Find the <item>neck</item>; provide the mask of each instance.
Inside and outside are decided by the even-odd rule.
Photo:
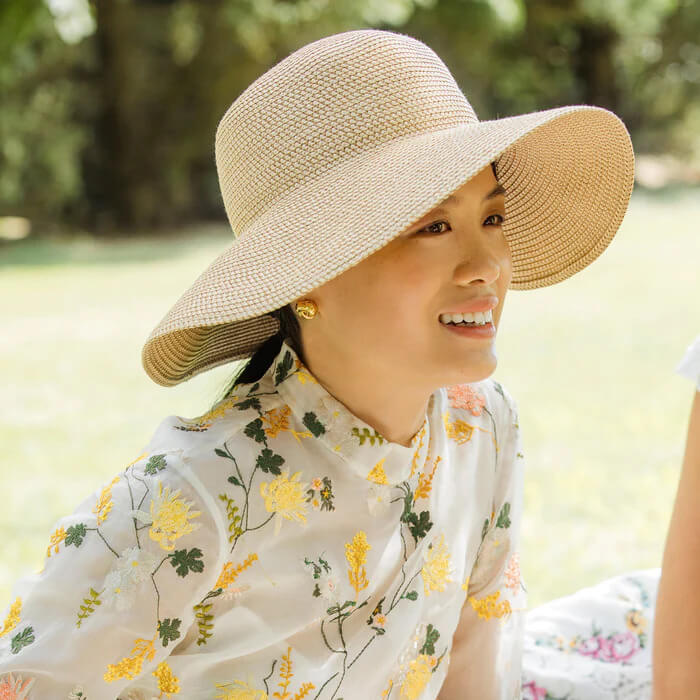
[[[431,393],[426,387],[421,391],[415,382],[391,374],[391,369],[367,360],[367,356],[355,353],[329,352],[328,348],[321,348],[307,342],[304,346],[304,362],[307,368],[323,387],[353,414],[373,428],[388,441],[407,447],[412,446],[412,439],[423,425]]]

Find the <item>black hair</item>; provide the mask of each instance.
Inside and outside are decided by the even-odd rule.
[[[215,401],[214,406],[229,397],[239,384],[253,383],[261,379],[278,354],[285,339],[301,360],[305,362],[302,345],[300,324],[291,304],[278,308],[268,313],[278,320],[280,325],[279,330],[260,345],[253,354],[229,381],[221,396]]]
[[[271,365],[274,359],[278,355],[285,338],[290,346],[295,352],[302,362],[306,363],[303,351],[300,324],[296,314],[291,305],[291,303],[268,313],[279,321],[280,327],[278,331],[261,344],[243,366],[237,371],[224,390],[221,396],[215,401],[214,406],[229,397],[239,384],[253,383],[261,379]],[[495,161],[490,163],[495,178],[497,179]]]

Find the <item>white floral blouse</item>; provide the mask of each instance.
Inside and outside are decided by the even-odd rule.
[[[236,393],[196,420],[171,415],[161,422],[141,455],[54,525],[42,571],[18,579],[0,625],[0,698],[36,700],[150,700],[154,698],[249,700],[436,699],[447,672],[456,626],[475,651],[467,674],[495,674],[501,700],[520,698],[522,639],[527,592],[518,567],[524,466],[516,403],[495,379],[439,389],[431,396],[423,425],[409,447],[389,442],[325,390],[286,342],[261,381],[237,386]],[[496,634],[497,656],[484,654]]]

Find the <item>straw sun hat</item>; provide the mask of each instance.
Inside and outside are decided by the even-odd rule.
[[[249,356],[279,328],[279,321],[269,313],[328,281],[382,247],[494,160],[497,180],[506,189],[504,233],[512,255],[512,290],[544,287],[566,279],[595,260],[609,244],[625,214],[633,186],[634,152],[625,124],[611,111],[590,105],[571,105],[481,122],[445,64],[429,46],[410,36],[385,30],[359,29],[323,37],[294,51],[255,80],[232,103],[219,122],[215,137],[215,160],[225,209],[235,238],[182,295],[147,338],[142,353],[143,368],[154,382],[170,387],[218,365]]]

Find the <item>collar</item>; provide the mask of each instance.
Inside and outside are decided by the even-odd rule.
[[[412,438],[411,446],[406,446],[387,440],[372,427],[355,415],[342,403],[328,392],[304,364],[285,339],[279,352],[266,373],[279,395],[309,432],[309,437],[314,436],[346,461],[357,475],[374,483],[395,485],[418,474],[428,456],[432,433],[436,432],[441,424],[436,391],[430,397],[421,429]]]

